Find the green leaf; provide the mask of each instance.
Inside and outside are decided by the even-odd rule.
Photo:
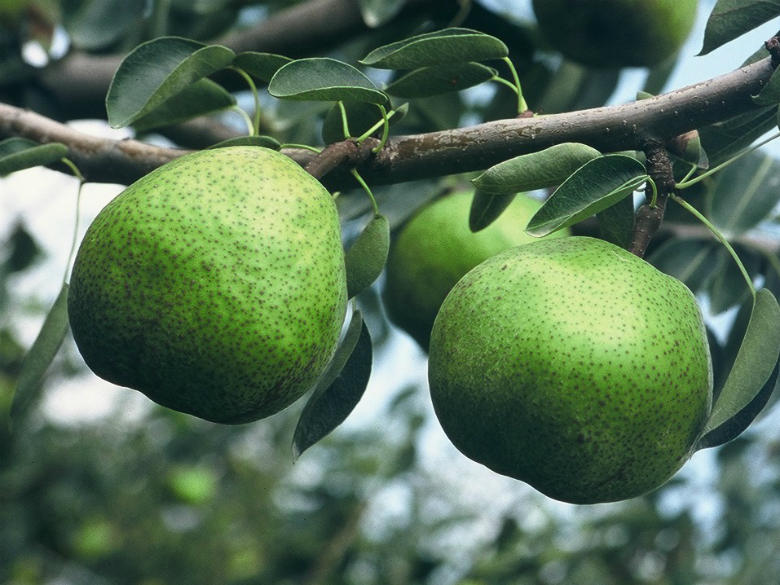
[[[772,105],[780,103],[780,76],[776,68],[769,80],[760,91],[758,95],[754,96],[753,100],[757,105],[766,106]]]
[[[502,59],[508,55],[508,48],[503,42],[495,37],[474,30],[462,28],[449,28],[415,36],[376,48],[359,62],[376,68],[393,69],[415,69],[428,66],[450,64],[458,62],[479,61]]]
[[[110,85],[106,99],[106,108],[110,125],[116,128],[126,126],[141,118],[187,88],[191,84],[232,64],[235,54],[229,48],[218,45],[207,46],[198,42],[178,37],[162,37],[141,44],[126,56],[115,73]]]
[[[487,227],[497,219],[516,197],[516,193],[491,193],[476,189],[471,203],[469,217],[469,227],[472,232],[477,232]]]
[[[647,257],[648,261],[661,271],[680,280],[694,292],[701,290],[710,280],[715,272],[719,270],[724,259],[720,254],[722,247],[716,242],[711,239],[685,238],[673,238],[660,246]]]
[[[585,144],[573,143],[562,143],[537,152],[521,155],[494,165],[472,181],[476,189],[492,193],[514,193],[551,187],[559,185],[584,164],[600,156],[600,152]]]
[[[197,117],[232,107],[236,102],[232,94],[213,81],[204,78],[197,81],[152,110],[147,114],[135,120],[132,125],[139,132],[145,132],[157,128],[174,125]]]
[[[359,0],[359,7],[365,24],[370,28],[375,28],[385,24],[394,18],[402,9],[406,3],[406,0]]]
[[[69,149],[63,144],[54,142],[45,144],[40,144],[34,141],[23,138],[13,137],[0,141],[0,176],[4,176],[14,172],[43,165],[48,165],[58,161],[67,155]]]
[[[634,158],[624,155],[610,154],[591,160],[583,165],[562,183],[531,219],[526,230],[530,234],[539,237],[572,225],[604,210],[630,195],[648,179],[644,166]]]
[[[777,368],[780,355],[780,308],[773,294],[765,288],[757,292],[749,323],[733,366],[715,403],[700,440],[697,445],[699,449],[721,444],[732,439],[742,432],[758,414],[776,385]]]
[[[702,145],[708,156],[711,167],[719,164],[745,148],[763,135],[777,126],[778,122],[777,118],[778,110],[777,106],[770,106],[765,108],[743,114],[734,118],[699,129]]]
[[[237,136],[219,142],[208,147],[209,149],[236,146],[254,146],[268,148],[274,150],[280,150],[281,148],[279,141],[272,137],[268,136]]]
[[[780,0],[719,0],[713,9],[706,24],[703,45],[699,55],[704,55],[779,15],[780,15]]]
[[[279,68],[293,60],[281,55],[269,53],[250,51],[246,51],[238,54],[235,58],[233,64],[250,75],[266,83],[268,83]]]
[[[63,284],[62,288],[45,319],[40,331],[24,359],[19,373],[17,385],[10,413],[12,421],[17,422],[26,414],[39,397],[45,373],[59,349],[68,330],[67,302],[68,284]]]
[[[349,101],[343,103],[347,117],[349,129],[353,137],[359,136],[383,118],[379,105],[370,103]],[[338,104],[334,104],[327,113],[323,122],[322,133],[323,140],[327,144],[340,141],[350,137],[344,136],[341,109]]]
[[[390,232],[389,223],[386,217],[382,215],[375,215],[369,222],[346,253],[345,259],[347,278],[348,297],[351,298],[367,288],[379,277],[386,263],[390,244]]]
[[[89,50],[101,49],[121,39],[131,31],[133,23],[138,23],[142,20],[146,6],[146,0],[63,0],[63,24],[74,47]]]
[[[389,97],[377,88],[363,73],[349,64],[330,58],[308,58],[293,61],[281,67],[273,76],[268,87],[268,92],[273,96],[282,99],[324,101],[352,100],[389,106]]]
[[[606,240],[625,249],[629,249],[632,243],[635,214],[633,197],[625,197],[625,198],[598,213],[597,216],[601,237]]]
[[[750,291],[738,266],[726,249],[722,246],[718,246],[720,258],[716,260],[717,270],[712,270],[712,276],[707,285],[707,290],[710,306],[710,310],[713,314],[717,315],[737,305],[743,304],[750,297]],[[734,248],[748,274],[753,278],[759,273],[764,260],[758,253],[749,248],[734,243]]]
[[[709,217],[719,229],[732,235],[739,235],[755,227],[758,223],[767,218],[780,200],[779,180],[780,174],[780,162],[772,155],[762,152],[754,152],[738,160],[715,175],[715,182],[711,200],[711,205]]]
[[[497,74],[496,70],[475,62],[465,62],[419,68],[404,75],[387,86],[384,90],[391,95],[404,98],[414,98],[427,97],[465,89],[493,79]]]
[[[372,348],[370,335],[359,311],[355,311],[352,317],[344,338],[336,352],[327,371],[316,385],[303,410],[294,432],[293,443],[293,455],[296,459],[307,449],[328,434],[346,419],[362,397],[370,377],[372,361]]]

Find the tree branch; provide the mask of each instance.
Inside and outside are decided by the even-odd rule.
[[[650,141],[665,142],[688,131],[756,109],[750,97],[757,94],[773,72],[772,59],[768,58],[718,77],[652,98],[626,104],[530,118],[499,120],[463,128],[421,134],[391,137],[382,151],[357,169],[369,184],[386,184],[484,169],[511,157],[536,151],[564,142],[581,142],[605,152],[641,148]],[[89,181],[129,183],[186,151],[158,147],[131,140],[115,141],[91,137],[36,114],[0,103],[0,137],[21,136],[41,142],[59,141],[70,147],[69,155]],[[354,186],[347,170],[338,169],[326,176],[325,183],[331,190]],[[286,153],[304,166],[316,155],[304,149],[286,149]]]

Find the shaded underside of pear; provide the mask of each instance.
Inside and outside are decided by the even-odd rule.
[[[710,410],[712,382],[711,363],[703,322],[693,295],[682,283],[656,270],[647,263],[612,244],[590,238],[571,237],[515,248],[488,260],[466,275],[446,298],[432,331],[429,361],[429,380],[434,409],[447,435],[464,454],[498,472],[524,481],[551,497],[576,504],[619,500],[641,495],[663,484],[688,458]]]
[[[87,231],[74,264],[69,297],[69,314],[74,337],[87,364],[95,373],[111,382],[139,390],[160,404],[216,422],[237,423],[263,418],[285,407],[305,392],[322,372],[334,350],[346,308],[345,268],[337,213],[330,194],[295,162],[275,151],[257,147],[232,147],[195,153],[181,157],[135,182],[103,209]]]

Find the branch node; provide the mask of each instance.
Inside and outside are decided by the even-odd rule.
[[[764,43],[765,47],[768,51],[771,57],[772,65],[777,68],[780,63],[780,40],[777,35],[768,40]]]

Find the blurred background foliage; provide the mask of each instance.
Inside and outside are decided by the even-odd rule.
[[[42,404],[18,429],[0,431],[0,584],[303,584],[408,585],[705,584],[776,585],[780,569],[780,436],[776,403],[742,437],[720,448],[700,452],[667,486],[647,496],[620,503],[579,507],[553,502],[520,483],[496,476],[462,457],[443,438],[431,410],[424,382],[424,356],[386,321],[379,298],[381,282],[358,299],[377,345],[368,407],[293,464],[290,441],[300,405],[251,425],[219,426],[160,408],[127,391],[118,391],[110,407],[94,417],[57,416],[56,403]],[[0,4],[0,100],[33,109],[62,120],[104,116],[101,98],[67,101],[65,88],[53,89],[47,77],[67,55],[120,56],[139,42],[165,32],[211,41],[247,29],[294,3],[241,0],[3,0]],[[300,51],[354,61],[379,44],[453,22],[494,34],[508,43],[532,109],[549,113],[599,105],[608,101],[623,78],[620,71],[591,71],[538,54],[539,40],[522,7],[515,13],[501,11],[497,2],[475,2],[468,13],[459,2],[362,2],[363,22],[351,37]],[[758,153],[698,189],[691,200],[733,238],[753,276],[780,294],[777,248],[777,160]],[[745,293],[719,249],[683,215],[672,209],[649,258],[693,288],[715,316],[714,352],[728,355],[740,333],[739,320],[730,328]],[[19,295],[19,285],[48,266],[40,237],[19,218],[4,218],[0,259],[0,403],[7,408],[30,337],[28,324],[41,318],[51,298]],[[393,130],[398,133],[422,132],[511,116],[515,97],[500,87],[412,100],[408,114]],[[320,104],[271,101],[264,95],[263,130],[283,142],[318,144],[328,108]],[[463,179],[447,178],[376,188],[380,206],[396,227],[419,205]],[[47,389],[95,386],[69,339],[44,381]],[[164,129],[144,139],[193,147],[236,122],[229,114],[208,119],[206,134],[184,127]],[[367,198],[347,193],[339,199],[347,241],[366,223]],[[652,71],[643,88],[659,92],[673,67]],[[735,215],[749,183],[752,214]],[[712,145],[722,144],[724,132],[711,128]],[[241,105],[249,105],[249,94],[238,92]],[[401,377],[403,367],[421,374]]]

